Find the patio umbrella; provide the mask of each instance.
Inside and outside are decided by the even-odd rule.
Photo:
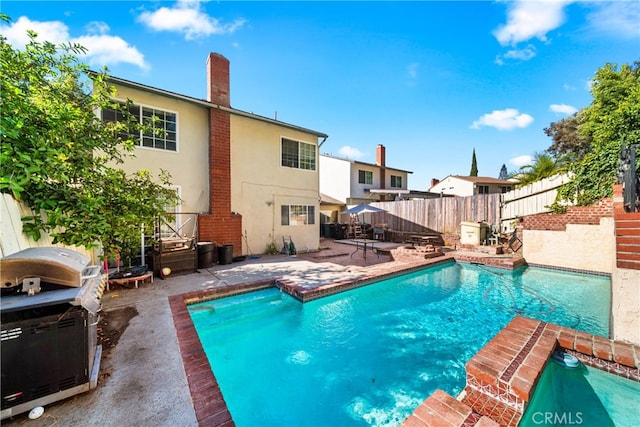
[[[387,212],[383,209],[372,206],[368,204],[359,204],[351,208],[341,212],[341,214],[357,214],[355,215],[362,213],[382,213]]]
[[[351,208],[341,212],[341,214],[345,214],[356,215],[367,213],[382,213],[386,212],[386,210],[379,208],[366,204],[359,204]],[[364,221],[364,214],[363,219]]]

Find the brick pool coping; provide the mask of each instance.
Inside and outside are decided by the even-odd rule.
[[[560,349],[576,356],[582,363],[640,383],[640,346],[613,340],[553,324],[518,315],[466,364],[466,386],[459,400],[438,389],[418,407],[403,423],[405,427],[428,426],[517,426],[529,403],[539,379],[554,350]]]
[[[190,317],[187,305],[276,286],[298,299],[304,302],[363,286],[384,279],[416,271],[425,267],[457,261],[483,264],[488,266],[512,269],[525,264],[521,259],[473,257],[445,255],[441,257],[401,263],[389,263],[368,267],[360,278],[350,281],[338,281],[309,288],[283,278],[249,282],[171,296],[169,302],[198,426],[235,426],[233,420]],[[540,363],[539,355],[530,359],[521,350],[517,355],[524,360],[508,359],[510,353],[503,350],[514,350],[511,345],[498,338],[503,332],[507,334],[523,332],[526,337],[526,329],[505,332],[511,323],[467,363],[467,378],[466,397],[461,402],[441,390],[437,390],[418,407],[402,424],[407,427],[437,425],[450,426],[495,426],[499,424],[490,417],[502,420],[519,420],[518,413],[509,406],[493,398],[501,394],[491,395],[483,391],[504,391],[504,378],[490,377],[500,372],[496,363],[509,361],[510,382],[515,384],[512,390],[529,397],[533,390],[527,390],[527,384],[534,386],[548,356],[535,376],[529,365],[534,362]],[[640,348],[623,343],[614,345],[613,341],[600,337],[594,337],[593,351],[587,352],[587,334],[547,323],[551,330],[558,327],[558,342],[582,361],[586,358],[597,359],[591,362],[596,367],[602,366],[603,361],[614,361],[616,365],[631,368],[629,375],[639,381],[638,364]],[[513,320],[545,323],[519,316]],[[501,384],[502,389],[492,386],[498,379],[503,380]],[[474,374],[470,386],[469,367]],[[488,381],[486,390],[482,381]],[[631,359],[635,365],[627,365]],[[536,378],[530,382],[531,375]]]

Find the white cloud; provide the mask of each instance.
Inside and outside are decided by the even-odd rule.
[[[104,22],[98,21],[93,21],[86,25],[86,29],[89,34],[106,34],[110,31],[110,27]]]
[[[529,40],[533,38],[537,38],[542,41],[547,41],[547,33],[552,30],[560,26],[565,21],[564,11],[564,7],[574,0],[540,0],[536,1],[522,0],[508,2],[507,23],[494,30],[493,34],[501,45],[516,45],[517,43]]]
[[[150,67],[145,62],[143,54],[138,51],[135,47],[130,45],[120,37],[108,35],[88,35],[76,38],[73,41],[87,48],[86,60],[91,66],[112,65],[123,63],[127,63],[135,65],[143,69],[147,69]]]
[[[636,38],[640,37],[640,2],[636,1],[615,1],[586,3],[595,9],[587,15],[587,19],[592,28],[599,32],[605,33],[620,38]]]
[[[159,31],[166,31],[184,33],[185,39],[190,40],[208,36],[214,34],[231,34],[247,22],[243,19],[238,19],[229,24],[221,24],[217,19],[210,16],[201,10],[200,1],[184,0],[179,0],[173,7],[162,7],[152,12],[146,11],[139,15],[138,20],[154,30]]]
[[[511,130],[517,128],[523,128],[528,126],[534,121],[533,117],[525,113],[521,113],[516,109],[509,108],[502,110],[495,110],[482,116],[477,120],[472,123],[471,128],[474,129],[480,129],[481,126],[493,127],[499,130]]]
[[[549,109],[553,112],[567,115],[571,115],[577,112],[578,110],[574,107],[570,105],[564,104],[551,104]]]
[[[86,54],[82,55],[88,63],[93,66],[115,65],[121,63],[129,63],[144,69],[148,68],[143,55],[134,47],[121,38],[116,36],[108,35],[109,27],[105,23],[95,21],[88,24],[87,29],[88,34],[78,37],[71,37],[67,26],[59,21],[32,21],[26,17],[20,17],[16,22],[8,26],[0,26],[2,33],[13,47],[19,49],[23,48],[29,40],[26,34],[28,29],[35,31],[38,35],[37,40],[42,42],[47,41],[55,44],[66,43],[76,43],[84,46],[87,50]]]
[[[344,146],[339,149],[339,153],[347,158],[356,159],[360,158],[364,156],[364,153],[359,150],[356,148],[348,146]]]
[[[577,89],[577,88],[568,84],[564,84],[563,87],[564,90],[567,91],[576,91]]]
[[[2,31],[2,35],[7,38],[7,42],[17,49],[24,48],[29,41],[27,34],[27,30],[35,31],[38,35],[37,40],[42,41],[48,41],[55,44],[69,41],[68,27],[63,23],[59,21],[51,21],[45,22],[33,21],[23,16],[12,24],[8,25],[0,25]]]
[[[526,61],[532,59],[536,54],[535,48],[533,45],[529,45],[525,48],[521,49],[514,49],[507,51],[504,55],[505,58],[521,60]]]
[[[526,155],[522,155],[516,157],[509,160],[508,163],[515,166],[515,167],[519,168],[523,166],[531,164],[532,160],[532,156]]]
[[[504,59],[516,60],[527,61],[533,58],[536,54],[536,47],[530,44],[526,48],[520,49],[515,48],[507,51],[504,55],[497,55],[495,62],[498,65],[504,65]]]

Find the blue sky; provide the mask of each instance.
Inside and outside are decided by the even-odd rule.
[[[185,1],[50,1],[40,2],[3,0],[1,11],[13,20],[0,31],[16,47],[23,43],[26,28],[34,29],[42,40],[79,42],[90,50],[84,60],[96,70],[106,65],[111,75],[198,98],[206,98],[206,57],[216,51],[231,60],[231,103],[232,107],[329,134],[320,152],[374,163],[376,145],[385,144],[388,166],[413,171],[409,178],[409,189],[428,190],[431,179],[470,173],[472,150],[476,150],[479,175],[497,177],[503,163],[512,172],[552,144],[542,129],[591,103],[589,84],[596,70],[608,62],[620,65],[640,60],[640,1],[576,1],[554,0],[512,1],[313,2]]]

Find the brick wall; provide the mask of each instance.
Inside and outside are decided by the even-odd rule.
[[[527,216],[523,218],[523,228],[527,230],[541,230],[562,231],[566,230],[566,224],[600,225],[600,219],[606,217],[613,217],[613,200],[608,198],[600,201],[597,205],[584,207],[582,206],[574,206],[568,207],[567,212],[563,214],[546,213]]]

